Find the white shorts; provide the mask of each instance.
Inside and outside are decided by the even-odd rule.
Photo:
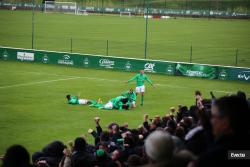
[[[81,105],[87,104],[88,100],[86,99],[78,99],[79,104],[83,104]]]
[[[131,103],[132,107],[135,107],[136,105],[135,101],[132,101]]]
[[[141,93],[145,92],[145,86],[143,85],[141,86],[137,86],[136,89],[136,93]]]
[[[113,107],[113,103],[111,102],[109,102],[105,104],[104,107],[106,109],[112,109]]]

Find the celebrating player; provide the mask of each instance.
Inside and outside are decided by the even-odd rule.
[[[145,80],[149,83],[154,87],[155,87],[152,82],[147,76],[148,75],[144,74],[144,70],[140,70],[140,73],[135,75],[134,77],[127,81],[127,83],[129,83],[135,80],[136,80],[136,95],[141,94],[141,106],[143,105],[144,99],[145,86],[144,83]]]
[[[129,100],[131,104],[131,107],[134,108],[136,107],[136,95],[134,91],[132,90],[134,89],[130,89],[130,90],[123,93],[122,92],[122,96],[127,97]]]
[[[96,107],[100,109],[105,109],[109,110],[114,109],[122,110],[126,109],[124,110],[128,110],[132,107],[131,106],[130,102],[128,98],[123,96],[117,96],[119,97],[112,98],[112,99],[107,102],[109,103],[104,104],[98,103],[90,105],[91,106]]]
[[[72,105],[77,104],[83,105],[88,104],[93,104],[97,102],[95,100],[81,99],[77,96],[66,95],[66,99],[68,100],[68,104],[74,104]]]

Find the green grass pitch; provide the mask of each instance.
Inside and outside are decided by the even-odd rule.
[[[148,58],[153,59],[159,59],[175,61],[189,61],[190,50],[191,44],[193,48],[193,62],[211,64],[235,65],[235,60],[236,48],[239,48],[238,57],[238,66],[250,67],[250,49],[249,45],[250,41],[250,20],[206,19],[178,18],[176,19],[163,20],[149,19],[148,50]],[[47,14],[40,12],[35,12],[35,33],[34,48],[39,49],[63,51],[70,51],[70,38],[73,38],[73,52],[97,54],[106,55],[106,41],[109,40],[109,55],[127,57],[144,58],[145,19],[141,17],[122,17],[110,15],[100,16],[94,15],[84,16],[61,14]],[[32,15],[31,11],[14,11],[0,10],[0,45],[14,47],[31,48],[31,30],[32,26],[31,21]]]
[[[158,114],[162,116],[166,114],[171,106],[177,106],[178,104],[189,105],[194,104],[194,92],[197,88],[202,91],[205,97],[209,97],[209,91],[213,89],[216,96],[221,96],[239,90],[243,90],[250,96],[250,88],[248,83],[242,82],[212,80],[182,77],[175,77],[163,75],[148,74],[156,85],[155,89],[147,84],[146,89],[145,104],[143,107],[139,106],[135,109],[130,111],[119,111],[113,110],[109,111],[92,108],[88,106],[78,105],[73,106],[66,103],[65,95],[68,94],[78,95],[80,93],[82,97],[92,99],[102,98],[104,102],[130,88],[134,88],[135,83],[125,84],[124,82],[134,75],[134,73],[116,71],[87,69],[85,68],[76,68],[64,66],[30,63],[12,62],[0,61],[0,142],[0,155],[4,153],[7,147],[13,144],[22,144],[31,152],[41,149],[47,143],[57,139],[66,142],[85,133],[89,142],[93,142],[92,136],[87,135],[88,128],[96,128],[93,119],[96,115],[101,117],[101,125],[104,127],[109,123],[114,121],[120,123],[128,122],[130,127],[136,127],[142,122],[143,114],[147,113],[151,116]]]

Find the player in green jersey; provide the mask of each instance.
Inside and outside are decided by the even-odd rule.
[[[79,104],[83,105],[87,104],[91,104],[98,103],[94,100],[85,99],[81,99],[77,96],[66,95],[66,99],[68,100],[68,104],[74,104],[72,105]]]
[[[110,100],[105,104],[98,103],[90,105],[91,106],[96,107],[100,109],[105,109],[109,110],[114,109],[122,110],[126,109],[124,110],[129,110],[131,107],[130,101],[128,100],[129,99],[123,96],[119,96],[114,98],[113,98]]]
[[[131,107],[134,108],[136,107],[136,93],[132,90],[134,89],[129,89],[131,90],[122,93],[121,95],[128,98],[129,102],[131,103]]]
[[[112,98],[112,99],[108,101],[109,102],[105,104],[101,107],[99,108],[108,109],[122,109],[122,104],[121,100],[125,97],[121,96],[117,96],[119,97]]]
[[[119,110],[128,109],[131,108],[127,106],[131,105],[127,102],[129,101],[128,98],[127,98],[123,96],[119,96],[114,98],[113,98],[110,100],[102,107],[100,108],[109,109],[117,109]]]
[[[137,74],[129,80],[126,82],[129,83],[135,80],[136,82],[136,95],[141,94],[141,106],[143,105],[144,101],[145,86],[144,84],[145,80],[151,85],[154,87],[155,87],[152,82],[147,76],[148,75],[144,74],[144,70],[140,70],[140,72],[141,73]]]

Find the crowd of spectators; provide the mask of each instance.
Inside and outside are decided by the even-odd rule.
[[[151,117],[145,113],[142,124],[135,128],[130,128],[128,124],[120,125],[114,122],[108,125],[107,130],[104,131],[99,117],[94,118],[95,128],[87,131],[94,137],[94,145],[89,144],[84,137],[78,137],[72,142],[67,143],[67,145],[60,141],[54,141],[46,146],[40,151],[33,153],[32,158],[24,147],[20,145],[14,145],[9,147],[2,159],[2,167],[99,167],[133,167],[142,166],[165,167],[193,167],[240,166],[250,166],[250,163],[246,160],[230,160],[229,153],[230,150],[250,150],[250,111],[249,99],[247,99],[245,93],[240,91],[233,95],[216,98],[211,91],[211,99],[204,99],[200,91],[195,91],[195,101],[194,105],[190,107],[180,105],[176,108],[171,106],[169,113],[162,117],[158,115]]]

